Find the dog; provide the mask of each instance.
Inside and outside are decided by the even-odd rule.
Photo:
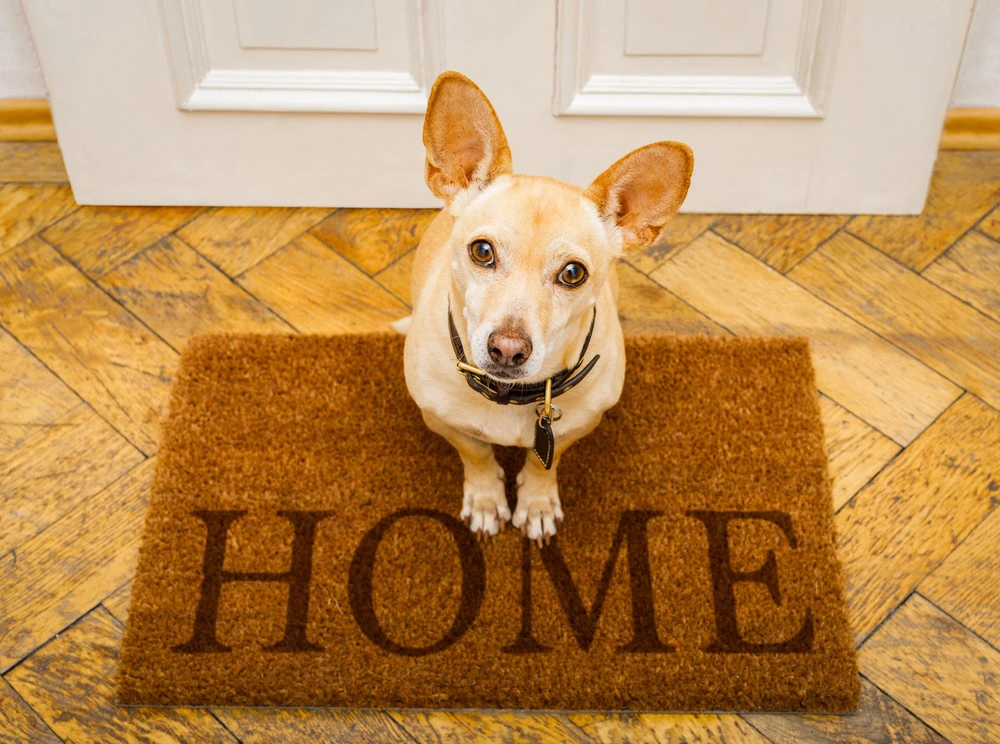
[[[682,204],[690,183],[694,158],[688,145],[665,140],[637,149],[607,168],[586,190],[543,176],[514,175],[507,139],[491,103],[473,81],[454,71],[439,75],[430,92],[422,135],[426,150],[425,182],[446,205],[429,225],[417,249],[412,278],[413,313],[395,325],[406,334],[404,357],[405,382],[428,427],[456,448],[464,467],[462,518],[481,541],[497,534],[509,521],[538,546],[548,543],[564,518],[556,479],[559,459],[569,446],[595,429],[604,414],[620,398],[625,372],[624,342],[617,312],[618,284],[615,263],[622,253],[650,245]],[[531,449],[517,478],[517,502],[512,516],[505,495],[505,474],[494,457],[493,444]]]

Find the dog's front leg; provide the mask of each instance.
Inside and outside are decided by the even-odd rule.
[[[552,535],[556,534],[556,523],[562,521],[563,513],[559,497],[557,478],[557,467],[561,452],[565,447],[559,448],[558,441],[551,469],[547,471],[531,450],[527,454],[525,463],[517,477],[517,503],[511,524],[520,529],[530,540],[535,540],[540,548],[544,542],[548,543]]]
[[[460,516],[468,525],[473,532],[485,535],[496,535],[511,518],[511,513],[507,503],[503,468],[496,462],[492,445],[465,434],[425,411],[424,419],[429,428],[443,437],[458,451],[464,469],[463,504]]]

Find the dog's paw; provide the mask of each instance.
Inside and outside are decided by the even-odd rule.
[[[558,488],[554,480],[551,484],[543,483],[526,483],[523,475],[518,477],[518,498],[512,522],[530,540],[535,541],[539,547],[548,543],[557,530],[556,524],[562,521],[564,517],[558,493]]]
[[[512,517],[507,503],[503,469],[498,467],[497,478],[487,476],[474,481],[466,479],[464,486],[464,496],[461,517],[473,532],[482,538],[496,535]]]

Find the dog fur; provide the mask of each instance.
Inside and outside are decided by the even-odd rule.
[[[658,142],[638,149],[612,165],[585,190],[546,177],[515,175],[505,134],[490,102],[475,84],[456,72],[445,72],[431,90],[423,133],[426,150],[425,179],[432,192],[447,204],[429,226],[418,247],[412,277],[413,314],[395,325],[405,334],[405,374],[408,388],[430,429],[448,440],[458,452],[464,467],[462,518],[481,536],[495,535],[508,521],[540,545],[554,535],[563,516],[557,484],[558,459],[571,444],[592,431],[621,394],[625,369],[623,338],[617,314],[618,282],[614,263],[622,253],[649,245],[680,207],[687,192],[693,166],[692,150],[678,142]],[[539,382],[576,363],[596,309],[596,321],[587,358],[600,353],[600,362],[580,384],[554,400],[564,414],[553,426],[556,447],[551,470],[546,470],[530,451],[517,478],[517,504],[512,515],[505,499],[504,473],[494,458],[492,444],[531,448],[536,406],[498,405],[474,392],[458,372],[447,323],[449,307],[470,363],[509,382]],[[558,281],[569,262],[584,266],[587,279],[572,288]],[[469,253],[474,241],[488,241],[494,265],[479,265]],[[505,355],[501,349],[527,350],[527,358]]]

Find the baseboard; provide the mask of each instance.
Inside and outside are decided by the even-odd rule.
[[[0,99],[0,141],[55,141],[56,137],[48,101],[44,99]]]
[[[948,111],[939,149],[952,150],[1000,150],[1000,108],[953,108]]]
[[[1000,108],[953,108],[948,111],[939,149],[950,150],[1000,150]],[[0,99],[0,141],[55,141],[56,135],[47,99]]]

